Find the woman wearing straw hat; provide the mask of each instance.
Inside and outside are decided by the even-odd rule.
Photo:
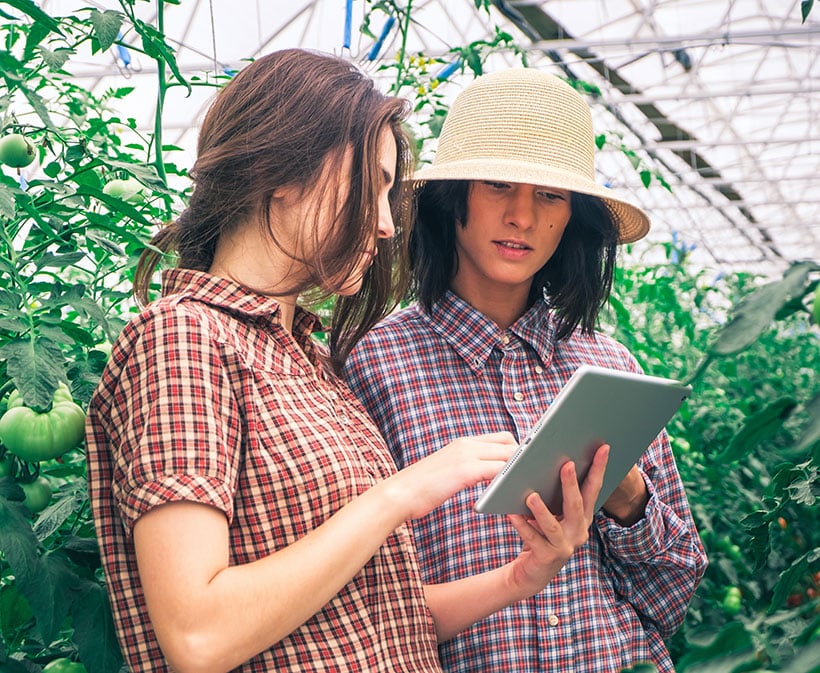
[[[509,432],[463,438],[399,472],[373,422],[331,368],[327,352],[311,338],[320,322],[298,302],[302,292],[338,293],[358,311],[334,336],[338,343],[369,326],[393,304],[392,239],[408,229],[402,196],[410,153],[402,126],[406,103],[379,93],[372,81],[345,60],[296,48],[268,54],[248,65],[219,92],[205,116],[199,137],[194,190],[185,212],[158,232],[137,267],[135,290],[144,303],[162,250],[175,253],[177,265],[162,274],[163,294],[124,327],[89,406],[86,441],[89,492],[116,630],[129,670],[154,673],[308,671],[439,672],[436,635],[468,624],[522,597],[521,586],[503,585],[503,572],[476,576],[452,588],[462,597],[440,612],[428,608],[407,520],[427,513],[461,488],[494,476],[517,447]],[[538,497],[529,500],[537,526],[520,517],[514,522],[527,544],[521,564],[533,592],[545,586],[587,536],[605,464],[606,451],[581,489],[569,468],[564,474],[566,517],[558,523]]]
[[[514,69],[480,77],[457,96],[445,121],[434,162],[417,173],[417,210],[411,235],[409,265],[418,303],[388,317],[357,344],[345,362],[345,376],[381,429],[401,469],[460,435],[507,430],[521,439],[579,365],[587,363],[640,372],[636,359],[620,344],[594,330],[598,314],[611,289],[617,245],[642,239],[650,227],[645,213],[594,181],[594,139],[589,106],[572,87],[555,77],[530,69]],[[544,590],[483,620],[438,647],[443,666],[448,671],[573,671],[614,673],[639,661],[653,661],[662,673],[674,670],[663,640],[678,628],[707,563],[665,433],[659,436],[594,518],[589,539]],[[430,606],[447,601],[447,583],[516,559],[520,544],[506,519],[476,514],[471,508],[483,487],[479,483],[413,523]]]

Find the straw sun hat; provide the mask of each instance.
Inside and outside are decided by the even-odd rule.
[[[556,77],[534,69],[514,68],[482,76],[475,80],[456,97],[443,124],[434,161],[415,173],[414,182],[419,183],[431,180],[493,180],[556,187],[601,198],[613,214],[619,228],[619,243],[634,242],[646,235],[650,226],[649,218],[641,209],[627,202],[607,188],[597,184],[594,178],[594,159],[595,145],[590,108],[582,96],[568,84]]]

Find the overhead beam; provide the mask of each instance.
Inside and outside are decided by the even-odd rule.
[[[782,255],[766,229],[762,227],[746,204],[741,194],[727,181],[722,181],[720,171],[692,147],[699,145],[698,139],[669,118],[652,102],[639,103],[636,107],[659,132],[661,141],[691,141],[691,147],[671,150],[672,152],[703,176],[716,179],[711,187],[731,202],[735,202],[742,215],[758,232],[766,247],[766,252],[782,259]],[[491,0],[496,9],[522,31],[535,44],[556,41],[566,44],[565,40],[573,41],[576,37],[543,10],[540,4],[512,3],[505,0]],[[644,96],[643,91],[631,83],[615,69],[605,64],[603,59],[586,47],[567,49],[583,61],[620,92],[629,95]],[[576,74],[557,50],[545,49],[544,54],[561,67],[568,76],[574,79],[584,79]],[[620,113],[614,106],[605,103],[608,110],[643,142],[642,136]],[[651,155],[673,173],[677,175],[677,171],[657,155]],[[708,196],[697,188],[690,186],[705,199],[709,201]],[[746,236],[752,246],[758,244],[751,237]],[[719,212],[723,212],[719,206],[715,205]],[[725,213],[726,220],[733,222]]]

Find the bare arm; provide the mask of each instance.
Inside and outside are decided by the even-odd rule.
[[[466,486],[493,478],[517,446],[509,432],[475,438],[460,439],[369,489],[299,541],[264,558],[245,565],[229,566],[229,527],[223,513],[209,506],[190,502],[171,503],[152,509],[136,521],[134,536],[139,570],[151,621],[166,658],[178,673],[229,671],[289,634],[324,606],[369,560],[389,534],[405,521],[422,515]]]
[[[531,519],[519,516],[508,517],[524,542],[522,551],[513,562],[496,569],[449,583],[425,586],[425,595],[436,625],[438,642],[446,641],[479,620],[513,603],[538,593],[546,586],[565,564],[577,547],[586,542],[594,513],[594,505],[601,487],[610,447],[604,445],[597,452],[587,477],[579,488],[574,463],[567,463],[562,467],[563,515],[555,518],[536,493],[530,494],[526,502],[533,515]]]

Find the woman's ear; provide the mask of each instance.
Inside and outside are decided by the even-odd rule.
[[[273,192],[271,200],[288,203],[292,203],[297,200],[302,196],[302,190],[296,185],[290,184],[277,187]]]

